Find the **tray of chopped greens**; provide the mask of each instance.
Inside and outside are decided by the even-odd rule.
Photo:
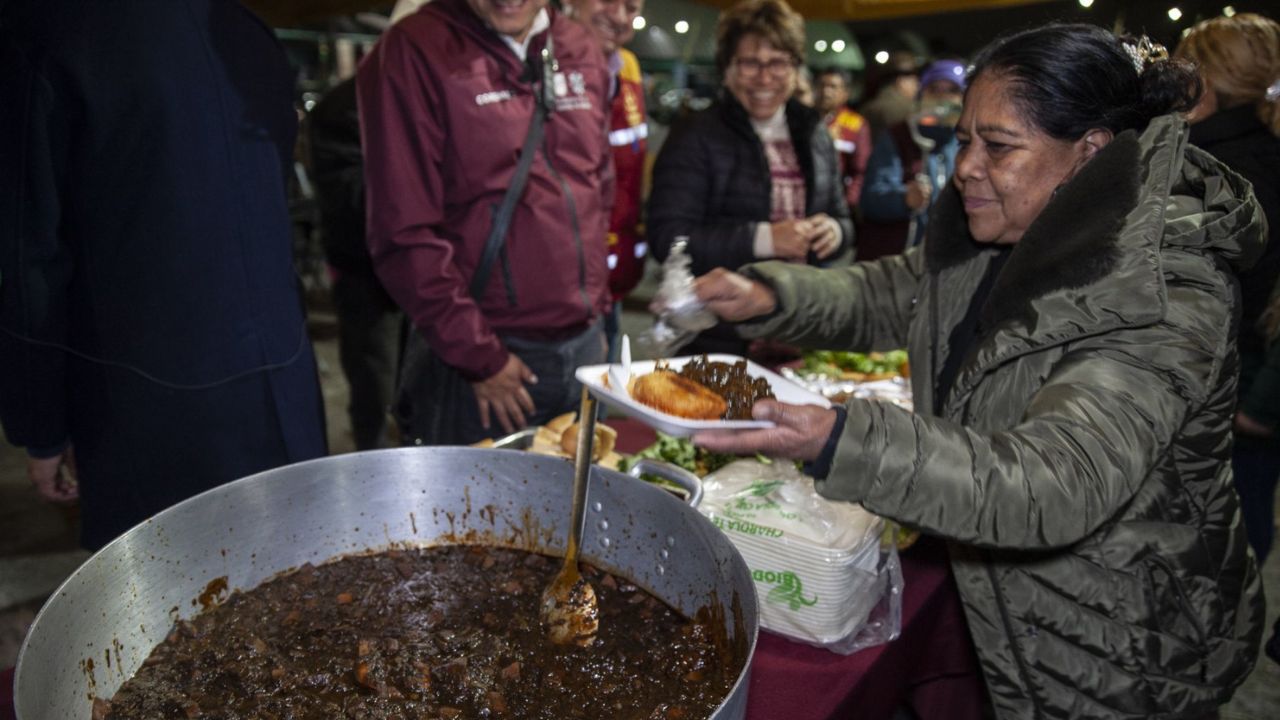
[[[836,403],[842,403],[850,398],[862,398],[886,401],[912,410],[912,400],[909,380],[910,372],[907,352],[903,350],[867,353],[821,350],[805,352],[799,367],[783,367],[780,372],[784,377]]]

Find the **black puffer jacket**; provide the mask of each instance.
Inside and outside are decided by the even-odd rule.
[[[648,209],[647,233],[653,254],[664,261],[675,237],[687,236],[695,276],[717,267],[737,268],[754,260],[753,241],[757,223],[769,221],[771,206],[771,177],[764,149],[741,103],[726,92],[711,106],[674,126],[657,157]],[[791,138],[806,179],[806,215],[825,213],[841,222],[844,246],[833,258],[851,259],[853,232],[832,142],[816,111],[791,100],[785,110]]]
[[[757,224],[769,221],[771,209],[771,176],[765,152],[744,108],[730,93],[723,91],[715,104],[675,125],[656,159],[648,209],[647,234],[654,257],[665,260],[676,237],[687,236],[693,274],[701,275],[718,266],[733,269],[757,260],[752,247]],[[841,223],[842,247],[822,263],[810,253],[809,264],[828,266],[850,264],[853,254],[853,228],[843,191],[834,146],[817,112],[792,100],[785,109],[789,132],[806,180],[805,216],[824,212]],[[727,324],[721,324],[697,337],[682,353],[721,352],[745,354],[746,344]]]

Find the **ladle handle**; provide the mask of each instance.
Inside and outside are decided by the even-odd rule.
[[[584,384],[582,391],[582,398],[580,408],[579,427],[575,452],[574,467],[574,480],[569,543],[566,550],[565,560],[566,564],[576,561],[582,537],[585,513],[585,503],[594,446],[597,402]]]

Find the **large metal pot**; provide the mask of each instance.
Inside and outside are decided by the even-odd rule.
[[[263,472],[201,494],[143,522],[93,556],[67,580],[40,611],[19,655],[15,687],[18,720],[82,720],[90,718],[92,697],[109,698],[163,638],[176,619],[193,616],[221,587],[250,588],[282,571],[346,554],[374,549],[459,542],[492,544],[562,554],[569,514],[572,465],[560,459],[507,450],[432,447],[395,449],[330,457]],[[716,720],[739,720],[745,713],[748,672],[758,630],[757,600],[747,565],[729,541],[695,510],[662,489],[597,466],[592,473],[586,512],[583,559],[630,579],[688,615],[708,606],[747,661],[733,689],[712,717]]]

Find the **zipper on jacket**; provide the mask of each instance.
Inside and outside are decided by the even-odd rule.
[[[513,275],[511,268],[509,252],[505,242],[503,246],[500,250],[499,257],[509,306],[513,308],[517,306],[517,299]]]
[[[768,161],[768,157],[763,144],[758,135],[757,136],[752,129],[752,134],[756,141],[757,157],[763,169],[762,175],[764,180],[763,185],[768,208],[772,208],[772,172]],[[769,222],[768,215],[764,221]]]
[[[594,317],[594,311],[586,290],[586,271],[585,252],[583,244],[575,205],[571,191],[564,179],[557,171],[551,162],[546,138],[544,137],[542,152],[542,156],[550,173],[559,186],[565,199],[569,214],[571,227],[577,251],[579,282],[579,293],[589,317]]]
[[[1016,634],[1009,616],[1008,609],[995,572],[992,555],[988,550],[979,550],[981,555],[1006,634],[1010,638],[1011,648],[1023,686],[1027,691],[1028,698],[1035,710],[1035,717],[1043,716],[1038,699],[1031,690],[1032,686],[1019,646],[1022,641]],[[933,396],[934,414],[942,417],[944,400],[939,395],[937,386],[938,370],[938,342],[932,342],[930,346],[931,367],[929,380]],[[935,334],[939,331],[939,301],[940,273],[935,271],[932,275],[932,290],[929,304],[930,330]]]

